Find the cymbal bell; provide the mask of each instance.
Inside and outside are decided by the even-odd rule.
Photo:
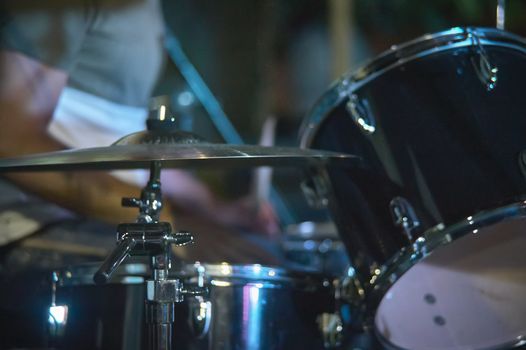
[[[0,172],[25,171],[54,171],[87,170],[149,169],[152,162],[156,161],[160,162],[163,168],[191,168],[208,166],[217,167],[291,166],[307,166],[320,165],[337,162],[357,160],[355,156],[334,152],[287,147],[268,147],[249,145],[216,144],[210,143],[168,144],[147,144],[117,144],[106,147],[75,149],[29,155],[13,158],[0,159]]]

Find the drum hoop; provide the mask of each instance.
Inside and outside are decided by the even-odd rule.
[[[387,72],[411,61],[441,52],[462,47],[469,47],[475,45],[472,35],[476,35],[480,44],[486,46],[495,46],[511,48],[526,53],[526,39],[511,33],[492,28],[455,27],[445,31],[425,35],[400,45],[395,45],[353,72],[347,73],[329,87],[327,91],[321,96],[307,115],[300,128],[299,139],[301,148],[309,148],[312,144],[319,128],[330,112],[361,87]]]
[[[257,264],[230,264],[226,263],[218,264],[205,264],[196,263],[192,264],[185,264],[181,266],[173,268],[171,276],[178,278],[193,278],[198,276],[197,267],[204,267],[203,273],[207,280],[229,280],[235,284],[243,279],[244,283],[256,283],[268,286],[272,284],[309,284],[316,285],[320,283],[322,284],[327,280],[327,276],[315,271],[303,271],[289,270],[277,267],[266,266]],[[84,263],[86,264],[74,265],[55,270],[53,272],[58,278],[57,282],[60,287],[86,286],[95,285],[93,275],[99,267],[100,263]],[[128,263],[122,265],[111,278],[108,284],[143,284],[149,275],[150,268],[147,264],[141,263]]]
[[[392,258],[378,270],[378,274],[372,276],[366,289],[366,301],[365,316],[364,320],[366,325],[375,329],[374,324],[374,319],[378,308],[383,298],[394,284],[407,272],[414,266],[434,252],[437,248],[445,246],[461,238],[466,237],[470,234],[478,234],[478,229],[494,224],[520,218],[526,218],[526,201],[522,201],[494,209],[480,212],[454,224],[445,229],[442,223],[433,228],[428,230],[419,238],[415,242],[412,247],[404,247]],[[524,335],[504,345],[515,347],[526,343],[526,335]],[[394,349],[399,349],[392,344],[389,345]],[[384,339],[385,343],[389,341]]]
[[[272,284],[273,283],[305,283],[313,282],[317,280],[323,281],[328,277],[316,271],[300,271],[284,269],[279,267],[275,267],[256,264],[231,264],[227,263],[215,264],[206,264],[196,263],[182,266],[179,269],[175,268],[174,271],[175,276],[182,278],[193,278],[198,276],[198,269],[203,268],[202,273],[205,278],[211,280],[224,281],[222,280],[239,281],[243,280],[248,281]]]

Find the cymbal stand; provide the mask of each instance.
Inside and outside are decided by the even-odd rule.
[[[152,277],[146,281],[146,290],[145,309],[147,332],[147,350],[173,350],[173,331],[175,319],[174,308],[175,304],[183,301],[185,295],[198,295],[206,292],[205,288],[185,289],[182,282],[178,279],[170,278],[168,273],[171,267],[171,245],[185,245],[193,242],[193,236],[187,232],[181,232],[173,233],[170,223],[158,221],[162,205],[162,201],[160,177],[160,162],[151,162],[149,182],[142,191],[140,198],[123,198],[122,206],[139,207],[139,214],[135,223],[127,223],[119,224],[117,228],[117,246],[104,262],[94,276],[95,283],[100,284],[107,283],[116,269],[128,256],[143,255],[151,257],[151,265]]]

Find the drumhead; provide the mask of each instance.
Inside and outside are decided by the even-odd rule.
[[[526,304],[523,299],[526,292],[526,255],[523,250],[526,245],[526,215],[519,213],[526,208],[523,203],[471,217],[449,229],[437,230],[419,241],[415,248],[393,262],[373,285],[383,294],[374,319],[374,325],[379,338],[389,347],[399,349],[495,349],[508,348],[522,343],[526,334]]]

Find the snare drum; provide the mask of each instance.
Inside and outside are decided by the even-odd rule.
[[[526,176],[526,102],[522,86],[526,78],[526,40],[496,29],[455,28],[448,31],[426,36],[389,50],[355,73],[345,76],[324,94],[304,123],[302,131],[302,146],[350,153],[361,158],[361,164],[349,169],[328,169],[328,175],[334,188],[331,200],[332,211],[356,273],[355,285],[365,292],[366,322],[389,349],[493,349],[521,344],[526,333],[526,281],[524,247]]]
[[[319,275],[291,271],[258,265],[233,265],[227,264],[211,265],[197,264],[174,267],[171,273],[172,277],[181,279],[186,288],[205,286],[210,292],[205,296],[185,297],[185,301],[175,305],[175,348],[187,349],[323,349],[323,336],[318,325],[318,315],[334,311],[333,287],[331,281]],[[148,273],[145,264],[124,264],[108,285],[95,286],[91,280],[98,266],[94,265],[79,266],[55,272],[57,278],[55,297],[50,308],[50,322],[53,331],[55,346],[60,349],[143,349],[146,335],[144,331],[144,280]]]

